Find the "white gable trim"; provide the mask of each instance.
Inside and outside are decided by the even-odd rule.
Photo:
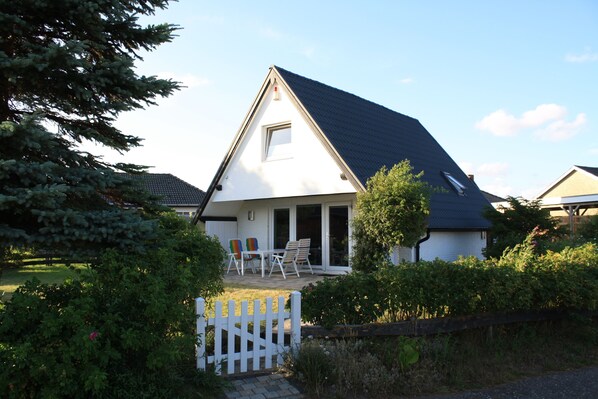
[[[559,184],[570,176],[574,172],[582,173],[591,178],[597,180],[598,176],[595,175],[583,169],[576,166],[573,166],[565,173],[545,189],[538,195],[537,194],[536,199],[542,199],[547,193],[553,189]]]

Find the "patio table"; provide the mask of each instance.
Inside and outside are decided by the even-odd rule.
[[[261,261],[261,270],[262,278],[266,277],[265,276],[265,260],[266,256],[270,257],[270,255],[279,254],[284,253],[285,249],[267,249],[263,250],[248,250],[242,251],[241,262],[241,275],[244,275],[244,264],[246,255],[260,255]]]

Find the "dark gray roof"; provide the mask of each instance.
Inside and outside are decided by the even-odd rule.
[[[489,193],[485,191],[481,190],[482,193],[485,197],[490,203],[501,202],[505,202],[508,200],[506,199],[493,194]]]
[[[205,196],[205,192],[190,184],[171,174],[155,173],[144,173],[142,174],[130,174],[127,176],[140,182],[147,191],[151,194],[162,198],[160,204],[168,206],[199,206]]]
[[[490,205],[475,183],[469,179],[426,129],[417,120],[346,92],[298,75],[275,66],[276,70],[357,178],[365,187],[368,178],[372,176],[383,166],[390,167],[407,158],[413,167],[415,173],[424,170],[423,179],[433,186],[445,188],[444,192],[433,194],[431,202],[431,212],[429,226],[433,229],[486,229],[491,224],[481,216],[482,210]],[[466,188],[465,195],[459,195],[445,176],[444,172],[449,173]]]
[[[592,167],[582,166],[576,165],[576,167],[585,171],[589,173],[594,175],[594,176],[598,177],[598,167]]]

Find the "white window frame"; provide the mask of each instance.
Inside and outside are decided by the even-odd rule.
[[[263,152],[262,157],[263,161],[271,161],[285,159],[289,159],[293,157],[292,146],[292,131],[290,123],[285,123],[269,126],[265,126],[263,134]],[[288,142],[284,142],[279,144],[275,144],[275,147],[271,148],[272,140],[272,136],[277,132],[281,131],[284,130],[288,130],[289,137]]]

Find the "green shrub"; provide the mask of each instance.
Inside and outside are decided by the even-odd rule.
[[[332,383],[332,377],[334,365],[329,352],[319,341],[305,341],[299,350],[292,354],[287,360],[286,365],[300,381],[302,381],[310,394],[319,397],[323,392],[325,387]]]
[[[195,321],[193,298],[197,296],[210,297],[222,291],[221,266],[224,255],[218,241],[206,236],[175,216],[167,215],[160,219],[159,237],[153,245],[153,249],[141,254],[108,251],[85,273],[60,285],[46,285],[33,280],[17,290],[0,315],[0,333],[2,349],[0,353],[0,397],[78,398],[175,397],[180,388],[202,379],[194,369]]]
[[[302,317],[304,321],[330,327],[339,324],[362,324],[374,321],[383,313],[381,303],[382,297],[377,280],[374,275],[355,272],[350,274],[319,281],[315,284],[310,284],[301,290],[302,298]]]
[[[302,316],[305,321],[329,327],[336,324],[361,324],[376,321],[396,321],[423,318],[472,315],[484,313],[497,313],[551,309],[581,311],[598,309],[598,250],[595,244],[589,243],[573,248],[568,247],[559,252],[548,251],[542,254],[535,239],[537,232],[533,232],[520,244],[511,249],[507,249],[499,260],[479,260],[475,258],[462,258],[455,262],[447,262],[437,259],[429,262],[403,263],[396,266],[382,267],[376,272],[371,274],[357,273],[323,281],[302,289]]]

